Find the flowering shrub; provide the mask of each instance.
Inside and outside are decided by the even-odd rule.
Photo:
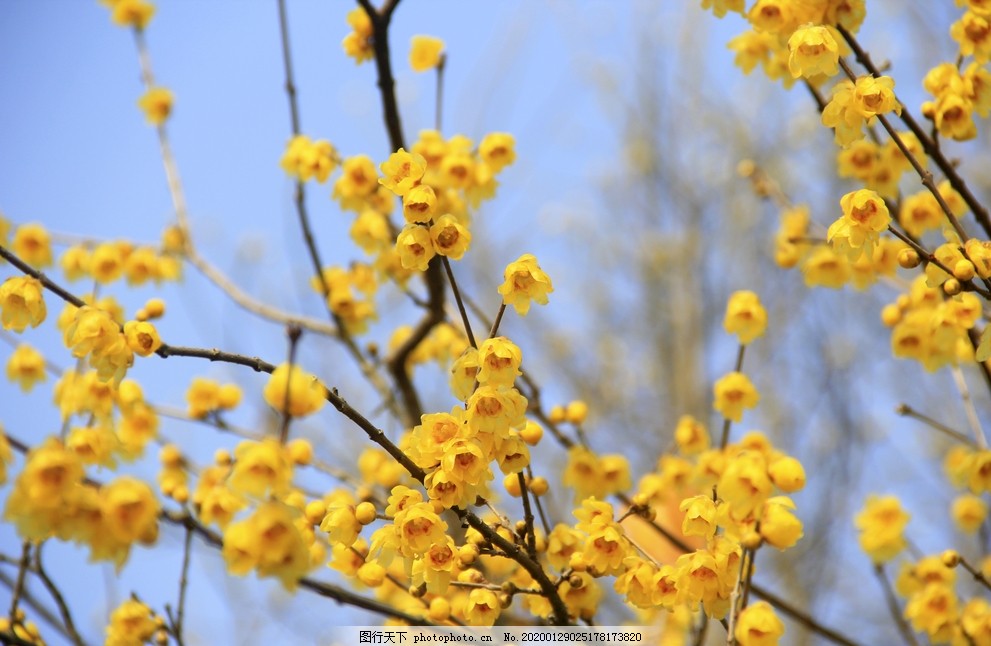
[[[10,344],[6,376],[25,395],[50,387],[62,428],[14,428],[0,433],[3,520],[22,547],[0,554],[16,573],[0,640],[43,644],[31,581],[37,579],[59,611],[51,627],[74,643],[85,643],[56,573],[44,569],[43,546],[74,544],[94,563],[113,563],[114,577],[134,567],[140,549],[163,550],[164,536],[182,537],[176,599],[159,603],[162,582],[149,578],[106,615],[106,644],[184,643],[193,632],[185,622],[193,552],[217,554],[227,576],[272,580],[289,599],[315,594],[370,613],[368,621],[469,626],[626,623],[657,626],[665,643],[702,643],[708,637],[743,646],[786,643],[804,631],[834,643],[855,644],[871,621],[834,623],[760,579],[765,573],[809,572],[828,558],[815,547],[828,528],[808,520],[821,513],[846,529],[878,581],[873,603],[906,643],[991,644],[991,562],[986,546],[991,457],[981,425],[988,394],[967,389],[972,372],[991,386],[989,315],[991,292],[991,219],[964,161],[948,156],[952,145],[978,137],[991,108],[991,4],[967,0],[949,31],[956,61],[936,61],[919,83],[932,98],[916,106],[898,94],[893,78],[874,64],[859,33],[867,18],[867,0],[701,0],[702,9],[747,26],[727,43],[744,75],[757,69],[786,88],[805,87],[836,164],[830,174],[853,183],[816,207],[791,203],[769,167],[740,158],[738,174],[780,209],[779,226],[766,242],[778,270],[799,269],[806,287],[889,290],[878,315],[891,337],[882,343],[889,359],[952,375],[969,434],[903,404],[898,410],[944,437],[943,480],[955,497],[946,508],[959,542],[923,549],[907,501],[895,488],[856,500],[857,513],[842,514],[829,504],[853,493],[836,486],[818,501],[802,494],[827,468],[796,455],[796,438],[741,427],[772,418],[781,402],[763,371],[795,358],[765,349],[784,346],[785,315],[774,292],[758,279],[723,292],[701,322],[719,332],[707,361],[719,367],[711,379],[678,362],[670,402],[678,402],[679,384],[692,381],[705,403],[654,414],[636,433],[670,438],[655,456],[611,428],[606,401],[668,397],[659,385],[596,372],[584,392],[549,401],[543,388],[575,377],[541,369],[540,355],[561,347],[580,359],[590,347],[540,329],[540,311],[597,306],[593,290],[578,304],[544,255],[513,250],[511,262],[483,264],[487,281],[471,281],[469,259],[487,260],[484,207],[514,189],[502,174],[526,157],[508,131],[446,135],[441,118],[444,72],[453,51],[436,36],[415,35],[405,56],[390,55],[392,18],[406,7],[394,0],[340,11],[341,55],[374,67],[389,150],[345,150],[331,133],[305,133],[300,124],[285,0],[278,1],[284,72],[292,126],[273,168],[293,187],[292,206],[320,317],[310,317],[251,296],[201,254],[171,141],[173,115],[184,103],[153,75],[156,6],[145,0],[102,0],[113,24],[133,33],[143,90],[137,105],[158,141],[173,210],[158,243],[74,238],[38,223],[0,216],[0,323]],[[196,347],[180,337],[162,293],[201,273],[222,296],[285,331],[283,353]],[[406,140],[391,66],[406,60],[413,71],[433,76],[437,87],[436,126]],[[354,257],[329,265],[307,205],[318,190],[344,222]],[[634,247],[647,249],[640,282],[653,291],[652,276],[679,277],[645,231],[624,230],[623,262],[635,266]],[[147,372],[171,357],[193,371],[184,377],[185,406],[169,406]],[[164,426],[177,420],[218,435],[220,444],[206,462],[196,441],[171,441]],[[208,376],[203,360],[264,376],[254,383]],[[337,349],[357,376],[313,352],[314,337]],[[632,147],[630,156],[646,177],[655,172],[655,151]],[[51,329],[60,345],[42,349],[21,340]],[[156,294],[134,307],[125,294],[152,283]],[[249,407],[262,411],[252,431],[234,422]],[[660,362],[677,355],[677,339],[658,342]],[[724,259],[711,248],[705,261],[725,273]],[[568,262],[598,266],[573,249]],[[534,237],[524,214],[517,223]]]

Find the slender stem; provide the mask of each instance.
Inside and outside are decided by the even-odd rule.
[[[959,366],[952,366],[952,372],[955,383],[961,396],[967,418],[978,447],[983,450],[987,448],[987,441],[972,398],[962,371]]]
[[[64,625],[54,613],[45,606],[40,603],[28,590],[24,590],[22,594],[22,599],[25,604],[31,607],[33,614],[41,619],[52,628],[68,640],[72,639],[70,634]],[[27,642],[26,640],[16,641],[17,637],[11,632],[0,632],[0,643],[4,638],[11,639],[13,644],[26,644],[29,646],[37,646],[32,642]],[[6,574],[0,571],[0,582],[9,590],[13,592],[15,581]]]
[[[974,579],[987,589],[991,590],[991,584],[981,571],[973,566],[961,557],[959,563],[960,565],[972,575]]]
[[[285,76],[285,89],[289,100],[292,131],[295,136],[301,131],[296,89],[294,82],[290,43],[289,38],[287,13],[285,0],[278,0],[278,6],[281,42]]]
[[[462,321],[471,347],[478,348],[470,323],[469,318],[456,281],[453,272],[449,259],[444,255],[443,263]]]
[[[545,534],[545,536],[551,534],[551,528],[545,513],[539,496],[534,495],[534,502],[537,509],[537,514],[540,518]],[[527,473],[532,481],[533,475],[532,465],[527,465]]]
[[[535,519],[532,510],[530,502],[529,493],[526,482],[526,478],[523,471],[517,472],[524,512],[525,536],[528,556],[533,560],[537,559],[534,524]]]
[[[183,646],[183,631],[185,604],[188,585],[188,577],[191,555],[191,548],[193,532],[191,528],[187,526],[185,530],[182,562],[176,614],[174,626],[174,636],[178,646]]]
[[[26,540],[22,545],[22,555],[18,567],[18,571],[13,590],[9,614],[9,618],[12,624],[18,623],[17,616],[18,606],[22,595],[24,591],[25,578],[29,566],[32,542]]]
[[[874,569],[875,574],[881,584],[889,611],[895,624],[905,643],[914,646],[918,646],[918,642],[915,637],[914,633],[904,619],[896,597],[881,565],[876,565]]]
[[[442,53],[436,69],[436,76],[435,119],[435,130],[440,133],[442,129],[442,118],[444,74],[447,58],[446,53]]]
[[[41,557],[42,547],[43,543],[39,543],[36,548],[34,556],[34,571],[50,594],[58,609],[67,633],[71,641],[77,646],[84,646],[84,642],[78,632],[73,620],[68,606],[63,596],[44,568]]]
[[[721,434],[720,449],[725,449],[728,443],[730,430],[733,421],[727,417],[724,421]],[[742,371],[746,345],[741,343],[738,349],[734,371],[738,373]]]
[[[915,410],[905,403],[903,403],[896,407],[896,413],[900,415],[913,418],[925,424],[930,427],[976,449],[977,445],[973,439]]]
[[[502,303],[492,324],[489,334],[488,338],[494,338],[497,334],[507,307],[505,303]]]
[[[283,405],[283,414],[280,432],[280,443],[284,445],[288,439],[290,422],[292,418],[291,411],[291,403],[293,375],[295,367],[298,344],[301,334],[301,328],[294,326],[290,326],[287,330],[287,335],[289,340],[288,361],[288,375],[287,379]]]

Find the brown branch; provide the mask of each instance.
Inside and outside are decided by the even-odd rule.
[[[472,348],[478,348],[476,342],[459,288],[453,274],[452,268],[448,258],[444,255],[443,260],[443,265],[451,287],[465,330],[469,343]]]

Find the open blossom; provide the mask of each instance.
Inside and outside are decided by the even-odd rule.
[[[423,72],[439,66],[441,62],[443,54],[444,44],[443,40],[435,37],[420,35],[416,35],[411,38],[410,64],[413,70],[417,72]]]
[[[872,253],[878,242],[880,232],[886,230],[891,218],[884,200],[874,191],[867,189],[862,189],[845,194],[840,200],[843,215],[828,228],[827,237],[838,251],[843,252],[852,260],[859,258],[864,252]]]
[[[725,330],[729,333],[738,335],[741,344],[746,344],[763,335],[767,324],[767,314],[756,293],[748,290],[742,290],[733,293],[729,298],[723,325]]]
[[[36,327],[42,323],[46,317],[47,311],[43,296],[43,287],[40,281],[28,276],[14,276],[4,281],[0,286],[0,323],[5,330],[12,330],[18,333],[22,332],[27,326]]]
[[[168,119],[171,114],[174,101],[174,97],[172,92],[166,88],[160,87],[152,87],[143,95],[139,98],[138,105],[144,114],[148,123],[154,126],[160,126]]]
[[[760,398],[759,393],[750,380],[745,374],[738,372],[732,372],[719,379],[714,385],[714,408],[728,419],[738,422],[742,419],[743,411],[756,406]]]
[[[802,77],[809,78],[821,74],[834,77],[838,72],[839,46],[829,27],[822,25],[806,25],[796,30],[788,40],[789,53],[789,70],[794,78]]]
[[[391,154],[389,158],[379,166],[384,177],[378,178],[378,182],[399,196],[404,196],[415,186],[419,184],[426,171],[426,160],[419,153],[410,153],[401,148],[399,150]]]
[[[314,375],[305,372],[298,366],[285,363],[276,368],[272,373],[264,389],[263,394],[266,402],[272,407],[281,412],[286,413],[294,417],[303,417],[319,411],[325,403],[327,394],[326,389]]]
[[[535,301],[543,305],[548,303],[548,294],[554,291],[550,278],[540,268],[535,257],[530,254],[524,254],[507,266],[504,273],[504,282],[498,287],[498,292],[503,295],[504,304],[513,306],[519,316],[524,316],[528,313],[531,301]]]

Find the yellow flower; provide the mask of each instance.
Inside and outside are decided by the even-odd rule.
[[[138,105],[144,114],[148,123],[156,127],[164,124],[171,114],[173,108],[174,98],[173,93],[165,87],[152,87],[145,92],[138,100]]]
[[[693,455],[702,452],[709,448],[710,442],[710,438],[707,430],[703,424],[693,417],[689,415],[683,415],[679,419],[674,432],[674,437],[680,452],[685,455]]]
[[[724,328],[728,333],[738,335],[741,344],[745,345],[764,334],[767,323],[767,314],[756,293],[744,290],[735,292],[729,298],[723,324]]]
[[[733,11],[742,14],[745,8],[744,4],[744,0],[701,0],[701,5],[702,9],[711,9],[716,17],[721,18],[725,16],[728,11]]]
[[[863,509],[855,518],[855,524],[860,531],[859,541],[862,548],[875,563],[883,563],[892,559],[906,547],[904,529],[910,518],[909,514],[903,510],[897,497],[891,496],[880,497],[869,496]]]
[[[243,575],[256,568],[259,577],[277,577],[287,590],[294,591],[299,580],[310,568],[309,552],[308,547],[295,522],[297,511],[280,502],[272,501],[260,505],[255,513],[246,520],[229,525],[224,534],[224,543],[222,552],[230,572],[236,575]]]
[[[504,167],[513,163],[516,157],[515,148],[515,140],[512,134],[498,132],[487,134],[480,143],[478,153],[481,158],[493,173],[499,173]]]
[[[972,55],[978,64],[985,64],[991,57],[991,22],[988,15],[983,15],[972,10],[966,12],[959,20],[951,25],[950,32],[951,37],[959,44],[961,56],[968,56]]]
[[[433,544],[444,541],[447,525],[434,510],[433,506],[428,503],[419,502],[409,505],[394,516],[394,524],[399,536],[399,548],[403,555],[410,557],[426,552]]]
[[[60,265],[67,280],[71,281],[75,281],[89,274],[91,253],[85,246],[79,245],[67,247],[60,259]]]
[[[980,497],[970,494],[963,494],[954,500],[951,507],[951,515],[955,524],[960,531],[969,534],[975,533],[983,523],[988,514],[988,505]]]
[[[161,347],[162,342],[153,324],[147,322],[129,321],[124,325],[124,333],[127,344],[133,352],[141,356],[146,357],[154,353]]]
[[[834,77],[838,72],[839,46],[829,27],[824,25],[813,25],[809,24],[799,28],[788,38],[788,45],[790,53],[789,62],[789,70],[794,78],[803,77],[807,79],[820,74]]]
[[[477,349],[468,346],[454,362],[451,367],[450,388],[455,397],[461,401],[465,401],[472,395],[479,368],[479,357]]]
[[[297,135],[291,139],[280,162],[281,167],[291,176],[303,183],[314,177],[320,184],[326,182],[330,174],[336,168],[338,157],[333,145],[328,140],[320,140],[312,141],[307,135]]]
[[[783,623],[776,615],[770,604],[765,601],[758,601],[751,604],[739,614],[733,635],[740,646],[776,646],[785,632],[785,627]]]
[[[157,525],[160,506],[149,485],[142,481],[125,476],[117,479],[101,488],[100,494],[104,525],[111,536],[118,542],[128,544],[138,540],[145,542],[148,536],[157,534]]]
[[[34,347],[23,343],[18,345],[7,362],[6,371],[8,379],[13,382],[17,382],[24,393],[29,392],[37,383],[45,381],[47,377],[44,357]]]
[[[37,268],[50,266],[53,261],[49,232],[40,224],[30,223],[17,227],[11,246],[14,254],[20,257],[24,262]]]
[[[90,270],[94,279],[99,283],[108,284],[120,278],[124,271],[125,253],[126,247],[114,242],[107,242],[101,244],[94,249],[90,259]]]
[[[780,550],[788,549],[796,544],[804,535],[802,522],[791,513],[796,508],[792,500],[784,496],[769,498],[765,503],[761,514],[760,535],[766,542]]]
[[[882,198],[874,191],[867,189],[861,189],[846,194],[839,200],[843,215],[828,228],[827,237],[837,251],[846,255],[851,260],[855,260],[866,252],[872,254],[878,243],[879,233],[887,229],[891,219],[888,209]]]
[[[395,248],[398,254],[403,268],[418,271],[427,271],[430,260],[437,254],[429,230],[426,226],[415,224],[406,224],[398,235]]]
[[[289,414],[294,417],[303,417],[319,411],[326,402],[327,391],[315,376],[304,371],[297,365],[293,365],[290,371],[290,364],[284,363],[277,367],[271,375],[264,389],[263,394],[266,402],[278,411]]]
[[[332,195],[341,205],[345,209],[359,212],[370,206],[366,201],[376,190],[379,185],[377,181],[378,177],[374,163],[367,155],[359,155],[345,159],[342,163],[342,172],[334,184]],[[391,206],[391,200],[387,203]]]
[[[158,626],[149,607],[134,599],[128,599],[119,605],[111,615],[109,624],[106,628],[107,637],[106,644],[114,646],[121,646],[142,644],[150,640]]]
[[[782,491],[786,493],[793,493],[800,490],[805,487],[806,477],[805,470],[800,462],[795,458],[788,456],[784,456],[773,460],[768,466],[768,475],[777,487]]]
[[[929,230],[938,229],[942,224],[944,215],[937,201],[930,191],[924,190],[908,196],[902,200],[898,218],[899,222],[909,234],[917,238]]]
[[[491,590],[483,588],[476,588],[471,590],[463,611],[466,624],[473,626],[492,626],[501,613],[501,606],[497,595]]]
[[[735,422],[741,422],[744,409],[749,409],[755,407],[760,399],[759,393],[750,380],[745,374],[738,372],[731,372],[714,383],[714,409],[725,417]]]
[[[471,233],[452,214],[446,214],[435,220],[429,231],[434,250],[438,254],[449,257],[453,260],[460,260],[467,251],[471,241]]]
[[[516,378],[521,375],[520,367],[522,360],[522,355],[520,349],[506,337],[501,336],[487,339],[480,344],[478,351],[480,369],[476,376],[478,383],[493,386],[512,386]]]
[[[384,176],[378,179],[379,183],[399,196],[403,196],[419,183],[426,170],[426,160],[420,155],[416,153],[409,153],[401,148],[381,164],[380,168]]]
[[[115,0],[112,5],[111,10],[111,19],[114,24],[124,27],[133,27],[138,30],[144,30],[150,22],[155,12],[156,8],[153,4],[144,0]]]
[[[290,487],[293,473],[292,464],[285,448],[274,438],[269,437],[259,442],[249,441],[241,442],[235,450],[235,461],[228,482],[232,490],[261,498],[269,494],[280,496],[286,494]]]
[[[416,35],[411,38],[410,63],[413,70],[417,72],[422,72],[440,66],[443,54],[444,44],[443,40],[435,37],[420,35]]]
[[[525,316],[528,312],[532,300],[545,306],[548,301],[548,294],[554,291],[550,278],[540,268],[535,257],[530,254],[523,254],[515,261],[508,264],[504,272],[504,282],[499,286],[498,291],[503,297],[503,303],[514,307],[518,315]]]
[[[421,184],[414,187],[403,196],[403,212],[405,220],[409,223],[428,223],[433,216],[435,208],[437,202],[437,198],[433,188],[428,185]]]
[[[487,385],[478,387],[467,402],[467,419],[472,428],[480,433],[488,433],[503,434],[510,428],[521,427],[525,422],[525,414],[527,407],[527,399],[514,388],[498,388]]]
[[[904,614],[905,618],[909,620],[913,629],[918,632],[924,632],[929,636],[931,643],[950,643],[954,633],[953,629],[957,619],[958,609],[958,598],[952,586],[939,582],[925,584],[922,590],[913,594],[905,605]]]
[[[38,279],[27,276],[12,276],[0,284],[0,321],[3,325],[3,329],[22,333],[27,326],[38,327],[44,320],[48,311],[45,307],[45,302],[42,296],[44,289]]]
[[[717,490],[720,497],[729,504],[734,517],[738,519],[744,519],[760,507],[772,492],[772,483],[767,473],[767,464],[763,454],[752,450],[743,450],[737,455],[729,459],[719,480]]]
[[[716,521],[716,504],[710,495],[700,495],[684,499],[678,508],[685,514],[682,525],[682,533],[686,536],[701,536],[708,539],[714,536],[717,528]]]
[[[877,115],[892,112],[901,115],[901,106],[895,97],[893,89],[894,81],[890,77],[884,76],[879,77],[863,76],[857,79],[853,93],[854,107],[859,114],[866,120],[871,120]]]

